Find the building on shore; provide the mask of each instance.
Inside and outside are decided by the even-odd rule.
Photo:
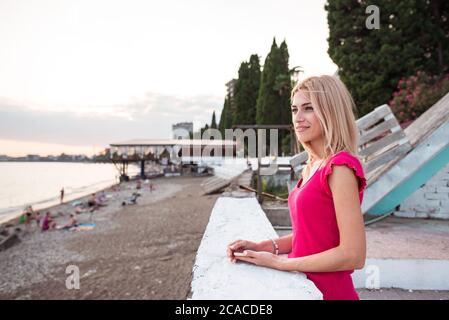
[[[172,125],[172,127],[173,139],[177,140],[182,139],[186,139],[190,138],[193,134],[193,123],[191,122],[180,122],[182,123],[177,123]]]

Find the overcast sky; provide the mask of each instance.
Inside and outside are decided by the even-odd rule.
[[[236,76],[240,63],[254,53],[259,55],[263,62],[275,36],[278,44],[286,38],[290,54],[290,66],[303,66],[306,76],[316,74],[333,74],[337,68],[327,54],[328,25],[323,0],[165,0],[161,1],[99,0],[0,0],[0,154],[19,155],[31,153],[52,154],[63,152],[92,154],[99,151],[110,143],[137,138],[170,138],[171,124],[182,121],[193,121],[196,129],[210,121],[213,109],[220,115],[226,90],[225,83]]]

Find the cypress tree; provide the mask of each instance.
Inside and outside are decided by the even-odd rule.
[[[256,124],[256,111],[257,99],[260,87],[261,75],[261,68],[259,58],[257,54],[250,55],[249,65],[249,69],[248,100],[246,118],[246,124]]]
[[[228,95],[225,99],[223,107],[220,118],[220,121],[218,127],[221,133],[223,138],[224,138],[225,130],[231,128],[231,117],[229,103]]]
[[[233,115],[233,124],[256,124],[256,107],[257,99],[260,83],[260,75],[261,77],[260,65],[258,56],[254,54],[250,58],[249,62],[242,62],[238,71],[239,76],[236,83],[235,90],[235,111]]]
[[[280,52],[280,73],[276,79],[276,88],[278,91],[280,98],[280,119],[281,117],[280,124],[291,124],[290,103],[290,97],[292,86],[291,74],[293,71],[289,70],[289,56],[287,44],[284,39],[279,48]]]
[[[248,106],[247,105],[248,90],[249,76],[249,67],[247,62],[242,62],[239,68],[238,73],[238,78],[235,85],[235,111],[233,115],[232,120],[233,124],[246,124],[246,115]]]
[[[217,125],[216,120],[215,111],[213,111],[212,119],[210,128],[215,129],[217,129]]]
[[[274,38],[271,49],[265,60],[262,73],[259,92],[257,100],[256,117],[257,124],[279,124],[281,120],[280,103],[280,98],[278,90],[276,90],[276,78],[280,73],[281,65],[280,52],[275,40]]]
[[[269,124],[282,125],[291,123],[290,106],[290,94],[292,87],[292,82],[291,77],[294,72],[297,72],[297,68],[289,70],[289,56],[287,44],[284,40],[278,48],[274,38],[270,52],[266,58],[262,73],[260,88],[257,103],[257,108],[256,119],[258,124]],[[279,130],[278,135],[279,139],[278,144],[279,148],[279,152],[289,152],[289,138],[286,137],[290,134],[287,130]]]

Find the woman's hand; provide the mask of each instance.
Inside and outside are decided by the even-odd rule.
[[[234,256],[234,252],[241,252],[244,250],[249,250],[258,251],[258,244],[254,242],[246,240],[237,240],[230,243],[227,247],[227,254],[231,262],[235,263],[236,261],[236,257]]]
[[[282,262],[286,259],[272,253],[266,252],[258,252],[250,250],[245,250],[244,252],[245,256],[238,256],[234,259],[240,260],[260,266],[262,266],[280,270],[282,270]]]

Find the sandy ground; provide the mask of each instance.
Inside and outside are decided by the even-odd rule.
[[[369,225],[365,227],[367,244],[367,257],[373,258],[412,259],[440,259],[449,260],[449,220],[405,218],[391,216]],[[279,235],[291,234],[291,230],[277,230]]]
[[[22,236],[22,242],[0,253],[0,299],[184,299],[189,295],[192,269],[197,250],[217,196],[201,196],[199,185],[205,178],[174,177],[153,179],[156,189],[151,192],[146,188],[139,190],[142,195],[138,200],[138,204],[122,207],[121,202],[135,192],[135,182],[123,184],[120,192],[107,191],[111,195],[108,206],[94,212],[94,214],[84,213],[78,216],[79,222],[91,222],[97,224],[93,230],[76,232],[59,230],[43,233],[37,230],[28,233]],[[66,268],[70,265],[78,266],[80,273],[80,289],[66,289],[66,278],[72,274],[66,274]],[[65,224],[68,213],[74,209],[68,204],[51,209],[53,214],[60,212],[65,216],[58,218],[58,224]]]
[[[403,218],[390,216],[366,227],[367,241],[367,256],[371,258],[419,259],[449,259],[449,220]]]

